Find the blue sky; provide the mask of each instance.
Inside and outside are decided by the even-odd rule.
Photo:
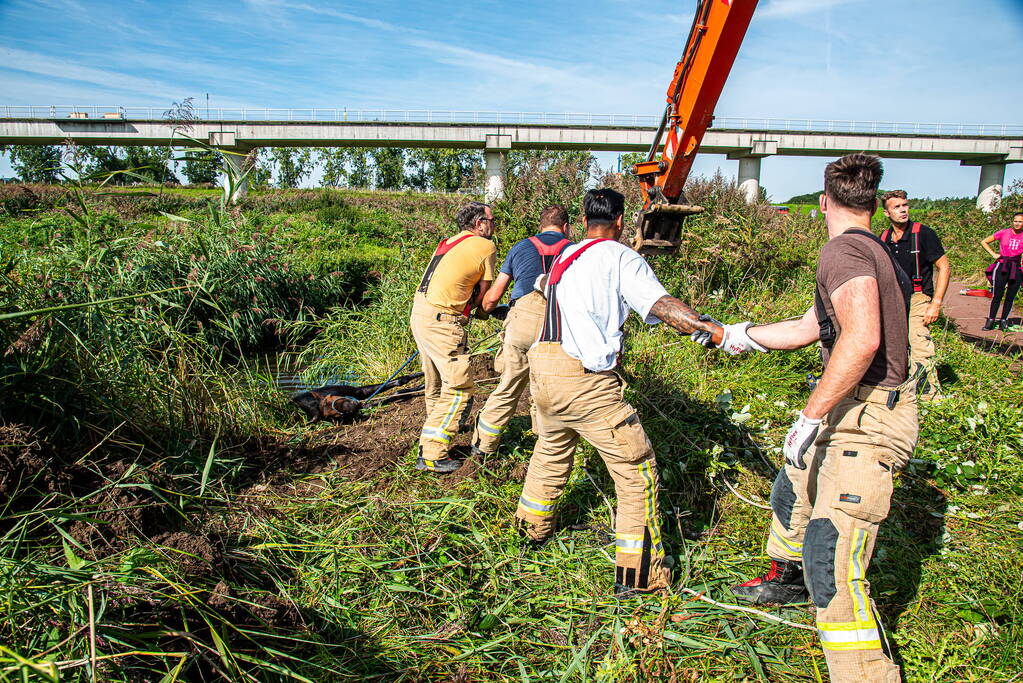
[[[104,0],[0,0],[0,104],[150,105],[164,107],[189,95],[204,105],[207,92],[212,106],[436,109],[657,114],[662,109],[663,95],[689,26],[695,1],[592,0],[588,2],[390,1],[368,3],[316,0],[249,0],[245,2],[115,2]],[[717,116],[1023,124],[1023,0],[762,0],[716,111]],[[976,193],[979,170],[948,162],[887,161],[885,187],[902,186],[915,195],[960,196]],[[769,157],[763,161],[762,182],[775,200],[819,188],[824,159]],[[705,155],[694,172],[736,174],[737,162]],[[1007,183],[1023,176],[1023,164],[1008,166]],[[600,162],[610,166],[614,158],[604,153]]]

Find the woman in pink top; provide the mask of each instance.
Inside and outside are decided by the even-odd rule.
[[[1008,327],[1008,319],[1015,298],[1023,281],[1023,268],[1020,261],[1023,256],[1023,211],[1013,215],[1012,228],[1001,230],[982,240],[980,245],[997,260],[987,270],[992,286],[992,300],[987,320],[982,330],[992,330],[996,326],[995,318],[1004,293],[1004,304],[1000,321],[996,325],[1005,331]],[[999,252],[995,252],[990,245],[995,241],[999,242]]]

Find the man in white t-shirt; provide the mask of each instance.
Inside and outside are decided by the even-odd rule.
[[[531,540],[540,544],[553,536],[555,504],[570,477],[576,444],[581,436],[597,449],[614,479],[618,496],[616,527],[616,596],[656,590],[668,586],[669,573],[664,566],[657,502],[659,479],[654,454],[635,409],[623,400],[624,381],[615,371],[622,348],[622,328],[631,309],[650,325],[663,321],[683,333],[702,330],[713,333],[716,328],[699,320],[699,313],[666,292],[643,257],[619,242],[623,226],[624,196],[610,188],[587,192],[583,204],[586,239],[564,250],[548,274],[540,279],[548,302],[540,338],[529,351],[530,387],[533,403],[533,429],[538,437],[516,513],[518,528]]]

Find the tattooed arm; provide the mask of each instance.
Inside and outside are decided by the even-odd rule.
[[[747,329],[747,333],[750,338],[764,347],[774,350],[790,350],[802,348],[819,340],[820,336],[820,331],[814,307],[811,306],[802,317],[764,325],[752,326]]]
[[[650,310],[650,314],[658,318],[681,333],[688,334],[698,330],[710,332],[715,344],[720,344],[722,340],[722,328],[711,322],[699,320],[699,314],[687,304],[676,298],[666,295],[656,301]]]

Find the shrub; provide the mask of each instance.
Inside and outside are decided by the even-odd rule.
[[[317,220],[326,225],[335,227],[350,226],[358,219],[358,211],[352,207],[342,204],[324,206],[316,210],[316,214]]]

